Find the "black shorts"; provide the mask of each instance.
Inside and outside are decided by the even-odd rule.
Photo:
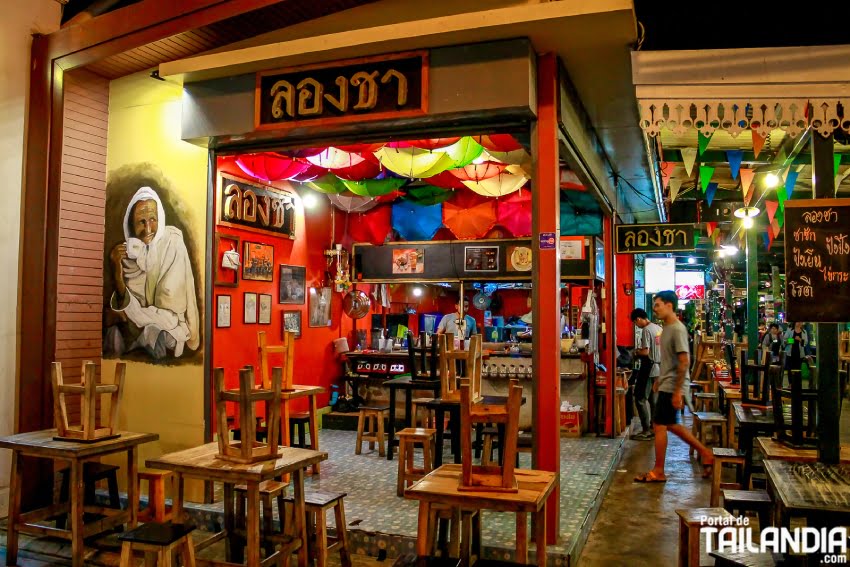
[[[669,392],[659,391],[657,394],[657,398],[654,409],[653,423],[659,425],[673,425],[678,423],[678,417],[679,411],[673,406],[672,399],[673,394]]]

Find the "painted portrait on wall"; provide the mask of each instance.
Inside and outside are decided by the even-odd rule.
[[[201,273],[198,263],[199,254],[181,215],[182,208],[177,193],[159,169],[154,164],[133,164],[111,172],[107,182],[104,264],[104,356],[164,363],[176,363],[195,360],[201,352],[201,300],[195,283]]]

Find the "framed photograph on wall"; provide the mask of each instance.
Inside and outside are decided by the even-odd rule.
[[[283,333],[287,331],[294,332],[296,339],[301,337],[302,327],[302,312],[299,310],[287,310],[282,312],[282,334],[281,338],[283,338]]]
[[[244,315],[243,320],[244,324],[253,324],[257,323],[257,294],[252,292],[244,292]]]
[[[296,304],[303,305],[305,301],[306,289],[306,268],[303,266],[283,265],[279,266],[280,277],[279,282],[279,304]]]
[[[271,324],[272,298],[272,294],[259,294],[259,300],[258,323],[261,324]]]
[[[321,288],[310,288],[309,315],[309,327],[331,327],[331,313],[332,291],[330,287],[325,287]]]
[[[216,295],[216,301],[217,308],[216,311],[216,328],[231,328],[231,295]]]
[[[242,280],[273,281],[274,254],[274,248],[272,245],[249,242],[244,242],[244,255],[242,261]]]
[[[214,285],[228,287],[238,287],[240,255],[240,237],[222,234],[215,234],[216,248],[216,253],[214,269]]]

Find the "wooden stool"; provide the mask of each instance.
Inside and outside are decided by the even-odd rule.
[[[149,566],[157,564],[163,567],[169,567],[173,566],[172,555],[174,550],[180,548],[182,556],[182,564],[187,567],[195,567],[195,553],[190,534],[195,528],[189,524],[180,524],[149,522],[122,534],[118,538],[122,543],[120,563],[120,567],[130,567],[133,563],[133,551],[143,551],[145,555],[145,564]]]
[[[273,533],[273,511],[272,500],[277,499],[281,529],[284,527],[284,493],[288,483],[271,480],[260,482],[259,490],[262,513],[262,538],[265,542],[267,556],[273,554],[275,545],[270,540]],[[245,529],[247,493],[247,486],[243,484],[234,486],[236,511],[235,511],[237,526]]]
[[[498,444],[498,428],[491,426],[482,428],[481,433],[482,444],[481,461],[481,466],[487,466],[494,465],[499,462],[493,458],[494,446],[501,451],[501,449]]]
[[[443,557],[460,557],[462,566],[467,567],[474,564],[482,557],[480,514],[478,510],[462,510],[449,504],[441,504],[433,503],[430,511],[427,526],[428,533],[422,536],[428,538],[429,553],[433,555],[439,548]]]
[[[420,557],[415,554],[407,554],[398,557],[393,564],[393,567],[461,567],[461,563],[460,559],[447,557],[424,556]]]
[[[172,516],[171,507],[166,507],[165,500],[165,490],[166,480],[170,483],[173,477],[173,472],[169,471],[154,469],[143,469],[138,472],[138,477],[137,494],[140,493],[141,484],[143,480],[148,482],[148,504],[147,508],[138,512],[138,520],[144,522],[154,521],[161,523],[171,520]]]
[[[679,567],[700,567],[700,531],[702,519],[707,518],[715,521],[735,518],[730,513],[722,508],[711,507],[713,508],[680,509],[675,511],[679,518],[679,556],[678,563]]]
[[[399,440],[397,495],[402,498],[408,482],[412,483],[422,478],[432,470],[433,457],[436,429],[412,428],[406,428],[396,433]],[[414,458],[415,446],[418,442],[423,448],[423,468],[414,467]]]
[[[291,447],[309,448],[313,442],[312,438],[310,441],[310,445],[307,444],[307,430],[310,420],[310,412],[294,412],[290,414],[289,421],[290,428],[289,433],[289,441]],[[296,432],[296,428],[298,431],[298,443],[295,442]]]
[[[351,567],[351,562],[344,508],[344,501],[345,493],[337,493],[318,491],[306,491],[305,496],[305,509],[307,516],[307,523],[308,539],[315,539],[315,548],[310,551],[316,559],[317,567],[325,567],[328,563],[328,552],[338,548],[342,567]],[[328,546],[327,521],[327,511],[332,508],[334,510],[336,533],[335,541]],[[286,497],[282,499],[294,515],[294,497]],[[294,526],[294,522],[287,522],[289,526]]]
[[[362,442],[369,441],[369,448],[373,450],[377,441],[380,456],[385,456],[384,439],[384,413],[389,410],[389,406],[361,406],[359,410],[359,414],[356,445],[355,454],[361,454]],[[364,429],[367,425],[369,429]]]
[[[411,403],[411,427],[419,427],[419,420],[418,411],[420,408],[425,410],[425,418],[422,422],[423,427],[435,427],[435,421],[433,413],[428,407],[424,407],[424,404],[431,402],[434,398],[414,398]]]
[[[717,394],[705,392],[694,393],[695,410],[699,412],[711,412],[715,410],[715,405],[717,401]]]
[[[724,448],[714,447],[712,450],[714,461],[712,469],[712,483],[710,501],[710,506],[715,507],[719,505],[720,490],[723,488],[740,488],[740,485],[736,483],[729,483],[725,484],[721,483],[722,468],[725,463],[734,464],[738,470],[737,478],[740,478],[740,474],[745,463],[745,456],[732,448]]]
[[[618,435],[628,427],[626,420],[626,389],[622,388],[615,388],[614,427],[614,434]]]
[[[774,567],[778,565],[786,565],[785,558],[781,554],[768,553],[734,552],[719,552],[713,551],[709,555],[715,559],[714,567]]]
[[[727,425],[725,416],[719,413],[713,412],[695,412],[693,416],[692,433],[699,441],[705,444],[707,439],[706,428],[720,428],[720,442],[721,447],[725,442],[726,438],[726,429]],[[688,453],[692,455],[696,454],[696,450],[691,448]]]
[[[756,513],[759,519],[759,531],[771,525],[773,504],[768,493],[763,490],[740,490],[722,489],[723,501],[723,508],[730,512],[738,512],[740,515],[747,511],[752,511]]]
[[[96,506],[96,486],[98,482],[106,480],[108,485],[109,499],[109,508],[121,510],[117,478],[118,466],[99,463],[93,461],[84,463],[83,475],[84,487],[84,505]],[[60,470],[61,480],[59,502],[68,502],[70,491],[70,467]],[[63,514],[57,520],[56,527],[64,529],[67,516]]]

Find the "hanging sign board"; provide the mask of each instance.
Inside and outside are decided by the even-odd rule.
[[[342,122],[391,119],[425,114],[427,110],[428,74],[428,51],[417,51],[278,70],[258,72],[256,80],[255,105],[255,129],[281,129],[314,124],[325,125]]]
[[[693,224],[641,224],[637,225],[616,225],[616,254],[632,254],[658,252],[691,251],[695,248],[694,232],[695,228]]]
[[[269,235],[295,239],[295,211],[292,194],[284,190],[240,179],[225,173],[219,173],[216,194],[216,225],[238,228]]]
[[[785,235],[784,239],[786,270],[786,320],[794,322],[850,322],[850,199],[818,199],[785,201]]]

